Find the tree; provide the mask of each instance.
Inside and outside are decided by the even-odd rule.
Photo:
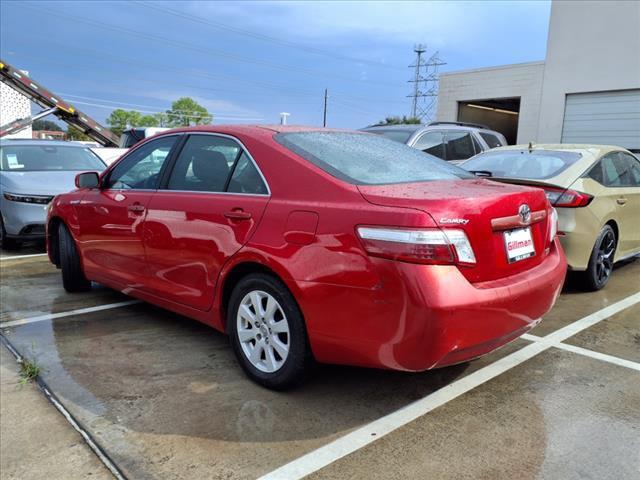
[[[166,113],[162,112],[153,115],[154,118],[156,122],[156,126],[163,127],[165,127],[169,125],[169,118],[170,118]]]
[[[384,121],[379,122],[378,125],[387,125],[410,124],[420,124],[421,120],[416,117],[408,117],[403,115],[402,117],[398,116],[387,116]]]
[[[81,131],[76,127],[72,125],[69,125],[66,132],[67,138],[74,141],[96,141]]]
[[[158,120],[155,115],[144,115],[140,117],[138,126],[143,127],[157,127],[158,125]]]
[[[173,102],[171,109],[167,111],[168,121],[168,125],[174,127],[194,125],[209,124],[213,121],[213,116],[209,114],[206,108],[200,105],[195,101],[188,97],[183,97]]]
[[[130,127],[138,126],[142,117],[141,113],[133,110],[115,109],[106,120],[112,132],[120,136],[124,130]]]
[[[40,131],[44,130],[49,131],[65,131],[58,124],[52,121],[39,119],[33,122],[32,127],[33,131]]]

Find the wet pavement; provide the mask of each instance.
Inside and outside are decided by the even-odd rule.
[[[2,290],[0,325],[3,334],[21,354],[35,359],[44,369],[42,378],[128,478],[256,478],[321,447],[342,436],[470,375],[531,343],[521,339],[477,361],[434,371],[414,374],[320,365],[305,386],[286,393],[270,392],[248,381],[235,361],[226,337],[196,322],[144,303],[9,326],[16,320],[121,302],[127,297],[100,286],[85,294],[67,294],[62,288],[59,273],[44,256],[9,259],[3,251],[1,264]],[[313,474],[321,478],[640,478],[640,371],[551,347],[525,362]],[[640,259],[618,267],[609,285],[600,292],[584,293],[567,286],[554,309],[532,333],[542,337],[640,291]],[[640,303],[636,303],[569,338],[565,343],[639,363],[640,359]]]

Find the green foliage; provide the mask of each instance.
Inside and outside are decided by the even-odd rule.
[[[24,385],[33,380],[41,373],[41,367],[34,361],[23,358],[20,363],[20,370],[19,375],[21,379],[20,384]]]
[[[213,118],[205,108],[189,97],[183,97],[173,102],[171,109],[166,112],[169,117],[168,122],[169,126],[174,127],[194,125],[209,124],[212,122]]]
[[[52,121],[39,119],[33,122],[32,127],[33,131],[40,131],[44,130],[49,131],[65,131],[58,124]]]
[[[112,132],[120,136],[124,130],[130,127],[138,126],[139,122],[142,117],[141,113],[133,110],[115,109],[107,119],[106,122],[109,126]]]
[[[67,139],[75,141],[96,141],[81,131],[75,126],[69,125],[66,132]]]
[[[158,125],[158,121],[155,115],[144,115],[140,117],[138,126],[143,127],[157,127]]]
[[[420,124],[421,120],[416,117],[408,117],[404,115],[402,117],[398,116],[387,116],[384,121],[381,121],[377,124],[382,125],[387,125],[410,124]]]

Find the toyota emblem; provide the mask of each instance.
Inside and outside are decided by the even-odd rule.
[[[530,208],[527,204],[523,204],[519,207],[518,214],[521,218],[521,220],[523,224],[527,224],[530,222],[531,218],[531,212]]]

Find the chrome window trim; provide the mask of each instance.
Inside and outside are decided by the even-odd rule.
[[[252,196],[267,197],[271,197],[271,190],[269,185],[261,170],[245,145],[238,138],[228,134],[212,132],[200,132],[181,132],[184,134],[191,135],[203,135],[220,137],[232,140],[238,143],[242,150],[250,160],[258,172],[267,190],[267,194],[257,194],[237,192],[214,192],[202,191],[180,190],[175,190],[164,188],[157,189],[157,191],[168,192],[197,193],[218,194]],[[179,157],[180,156],[176,157],[176,163]],[[234,172],[231,172],[232,177]]]

